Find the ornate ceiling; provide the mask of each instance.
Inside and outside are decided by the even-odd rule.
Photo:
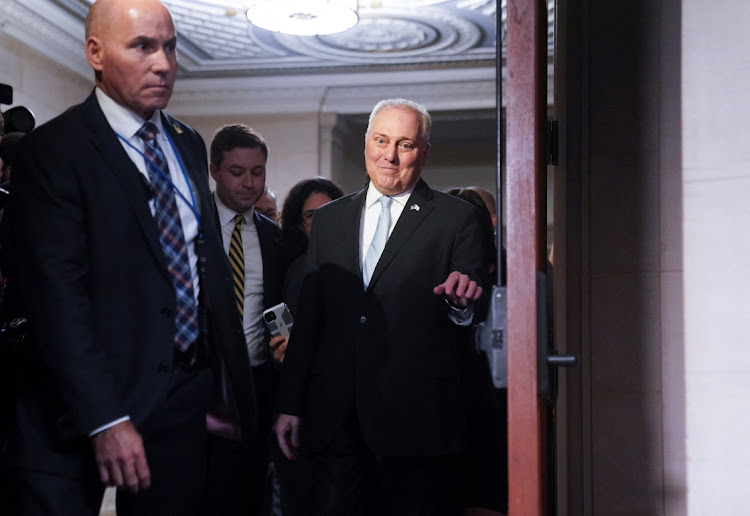
[[[347,90],[353,88],[367,96],[367,88],[390,87],[448,88],[438,96],[451,98],[461,91],[481,97],[472,107],[485,107],[494,101],[496,2],[492,0],[359,0],[359,24],[346,32],[327,36],[291,36],[270,32],[252,25],[244,14],[251,0],[162,0],[174,15],[179,41],[181,86],[187,101],[194,102],[202,95],[221,96],[228,100],[241,96],[252,86],[254,91],[277,90],[285,103],[313,88],[318,92],[313,95],[321,106],[332,88],[339,88],[338,94],[351,97],[358,94]],[[81,75],[90,77],[91,73],[83,55],[84,19],[91,0],[0,0],[0,30]],[[547,0],[549,7],[549,56],[553,39],[554,0]],[[461,109],[461,102],[453,100],[449,107]],[[505,0],[501,0],[501,13],[505,12]],[[379,90],[374,97],[383,97]]]
[[[303,73],[326,71],[360,71],[375,68],[431,67],[459,64],[466,66],[493,66],[495,53],[495,2],[487,0],[453,0],[440,2],[432,0],[384,0],[360,2],[360,21],[355,27],[342,33],[325,36],[291,36],[270,32],[251,25],[244,14],[248,1],[216,0],[195,0],[191,2],[167,1],[183,39],[183,72],[194,77],[215,74],[252,74]]]

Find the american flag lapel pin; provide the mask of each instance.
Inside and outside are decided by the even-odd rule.
[[[417,204],[413,204],[410,206],[410,210],[413,210],[418,212],[420,210],[420,206]]]

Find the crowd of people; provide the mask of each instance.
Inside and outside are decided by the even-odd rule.
[[[314,176],[293,186],[280,206],[266,183],[271,146],[257,130],[240,123],[217,128],[208,149],[199,133],[165,112],[177,76],[176,35],[170,11],[157,0],[95,0],[87,16],[85,54],[94,73],[95,88],[85,101],[25,135],[6,135],[0,142],[4,182],[13,176],[0,226],[5,297],[1,322],[22,315],[30,321],[22,347],[9,352],[2,340],[3,392],[1,503],[9,515],[97,515],[106,486],[117,487],[117,515],[254,516],[498,515],[507,512],[506,404],[504,392],[493,389],[484,355],[476,352],[472,327],[484,319],[497,264],[495,203],[490,193],[473,187],[442,192],[430,188],[421,175],[430,153],[431,116],[422,105],[406,99],[384,99],[371,110],[363,148],[368,184],[347,196],[332,180]],[[284,303],[294,321],[290,337],[276,333],[265,312]]]

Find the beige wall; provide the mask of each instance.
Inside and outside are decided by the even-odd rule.
[[[688,505],[690,514],[747,515],[747,481],[750,477],[750,416],[747,409],[750,386],[750,359],[748,339],[750,276],[747,271],[750,260],[750,143],[750,106],[745,78],[750,80],[750,60],[746,44],[750,5],[742,0],[723,0],[709,3],[698,0],[682,0],[683,118],[685,293],[685,343],[687,406]]]
[[[19,105],[27,107],[34,113],[37,126],[56,116],[72,105],[82,102],[93,88],[93,74],[91,81],[84,80],[78,75],[63,68],[41,55],[5,35],[0,34],[0,82],[12,86],[14,90],[14,106]],[[0,109],[7,110],[9,106],[2,105]]]

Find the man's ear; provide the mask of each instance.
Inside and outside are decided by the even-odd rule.
[[[424,152],[423,161],[426,163],[427,160],[431,149],[431,145],[428,143],[425,148]]]
[[[95,36],[91,36],[87,39],[85,48],[87,60],[92,68],[97,72],[101,72],[103,67],[102,65],[103,59],[103,46],[101,40]]]
[[[218,167],[217,167],[212,163],[210,163],[209,166],[209,170],[211,177],[215,180],[216,180],[216,176],[218,172]]]

